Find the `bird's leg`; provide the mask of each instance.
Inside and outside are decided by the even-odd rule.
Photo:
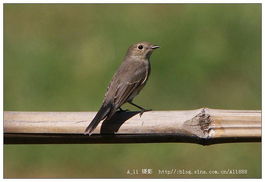
[[[144,112],[150,111],[153,109],[146,109],[133,103],[132,101],[129,101],[127,102],[134,106],[140,109],[141,109],[140,116],[141,117]]]
[[[127,109],[123,110],[120,106],[119,108],[120,113],[121,112],[126,112],[130,110]]]

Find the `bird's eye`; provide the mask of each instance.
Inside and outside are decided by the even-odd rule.
[[[139,45],[138,48],[139,49],[143,49],[143,45]]]

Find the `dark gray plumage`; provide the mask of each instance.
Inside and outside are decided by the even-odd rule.
[[[147,110],[131,102],[135,96],[139,94],[139,93],[146,83],[148,79],[150,73],[150,69],[151,69],[149,60],[152,53],[154,49],[159,48],[159,46],[154,45],[148,42],[141,42],[130,46],[124,59],[124,60],[113,77],[109,85],[102,105],[98,112],[87,128],[86,127],[85,134],[91,135],[94,130],[101,120],[110,119],[115,113],[123,104],[127,102],[141,109],[141,114]]]

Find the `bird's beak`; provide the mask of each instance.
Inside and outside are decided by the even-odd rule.
[[[160,48],[160,46],[154,45],[150,47],[152,48],[150,49],[155,49]]]

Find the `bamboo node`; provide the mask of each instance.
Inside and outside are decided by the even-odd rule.
[[[209,129],[210,124],[214,121],[211,118],[210,114],[207,113],[208,109],[206,108],[202,108],[198,114],[191,119],[184,122],[184,126],[183,129],[184,129],[188,132],[194,135],[195,135],[200,138],[207,138],[209,137],[210,127]]]

